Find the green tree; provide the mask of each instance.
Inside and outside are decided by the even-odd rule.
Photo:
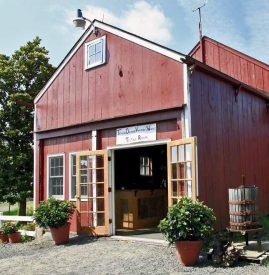
[[[37,36],[34,40],[29,42],[18,50],[10,57],[0,54],[0,157],[0,201],[6,201],[12,204],[19,202],[19,215],[26,215],[26,199],[32,196],[33,168],[33,133],[34,111],[33,101],[35,97],[52,75],[55,69],[49,62],[48,52],[45,48],[41,46],[41,39]]]

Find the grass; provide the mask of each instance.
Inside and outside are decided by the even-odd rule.
[[[3,215],[9,215],[14,216],[18,215],[18,208],[14,209],[13,209],[9,211],[8,210],[3,212]]]
[[[15,206],[15,208],[11,206],[12,207],[10,211],[8,210],[4,211],[3,214],[4,215],[8,215],[15,216],[19,214],[19,208],[17,203]],[[27,203],[26,210],[26,215],[28,216],[32,216],[33,214],[33,203],[32,201],[28,201]],[[3,204],[0,205],[3,206],[8,207],[8,203],[5,203]]]

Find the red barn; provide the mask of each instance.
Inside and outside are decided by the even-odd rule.
[[[188,196],[194,199],[198,198],[214,209],[217,216],[217,228],[224,228],[228,222],[228,188],[240,186],[243,177],[247,185],[254,184],[260,188],[260,210],[265,213],[269,213],[269,201],[266,197],[269,192],[269,100],[269,87],[268,80],[269,66],[208,38],[204,38],[202,48],[198,45],[187,56],[105,23],[95,20],[74,46],[59,66],[55,73],[35,99],[35,127],[34,131],[35,149],[35,162],[34,187],[35,205],[51,196],[61,199],[66,199],[76,202],[77,211],[73,218],[71,230],[75,232],[92,231],[101,235],[113,235],[127,230],[153,228],[166,213],[168,205],[176,202],[179,197]]]

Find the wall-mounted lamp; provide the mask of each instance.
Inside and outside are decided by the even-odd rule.
[[[85,29],[86,21],[90,22],[91,24],[92,22],[92,21],[86,18],[82,15],[82,13],[81,9],[77,9],[77,16],[73,21],[73,22],[76,28],[77,27],[83,29]]]

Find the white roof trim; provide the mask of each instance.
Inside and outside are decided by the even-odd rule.
[[[142,46],[156,52],[182,63],[181,58],[184,58],[185,56],[172,50],[168,49],[149,41],[131,34],[98,21],[94,21],[94,26],[103,30],[111,33],[115,35]],[[63,63],[59,66],[55,72],[46,84],[35,98],[34,103],[36,104],[43,95],[48,88],[59,74],[72,57],[85,41],[90,34],[93,30],[93,24],[89,29],[85,31],[79,42],[69,54],[65,59]]]

